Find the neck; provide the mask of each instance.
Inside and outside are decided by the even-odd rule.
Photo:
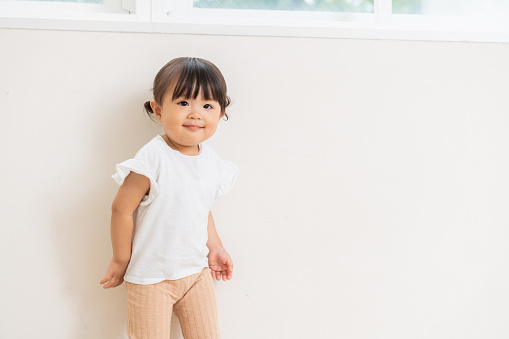
[[[194,146],[185,147],[185,149],[176,145],[166,134],[163,136],[163,140],[167,143],[169,147],[185,155],[194,156],[199,154],[200,148],[199,150],[199,145],[196,145],[196,151],[193,150]],[[193,154],[187,154],[188,152]]]

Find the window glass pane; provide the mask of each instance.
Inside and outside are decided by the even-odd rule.
[[[33,1],[52,2],[57,2],[76,3],[86,3],[103,4],[103,0],[13,0],[16,1]],[[1,1],[3,0],[0,0]]]
[[[451,16],[494,17],[492,16],[509,16],[509,0],[393,0],[392,3],[393,13],[408,14],[442,15]]]
[[[422,9],[421,4],[423,0],[392,0],[392,9],[393,13],[404,14],[422,14]]]
[[[203,8],[243,9],[274,10],[305,11],[349,12],[356,12],[373,13],[374,9],[374,0],[193,0],[194,7]]]

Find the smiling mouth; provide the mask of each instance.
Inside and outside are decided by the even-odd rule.
[[[182,125],[185,127],[192,130],[198,130],[202,128],[203,128],[203,127],[192,125]]]

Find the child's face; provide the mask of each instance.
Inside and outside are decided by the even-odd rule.
[[[163,97],[161,105],[154,100],[151,101],[151,106],[158,121],[162,123],[166,135],[177,150],[184,154],[193,155],[197,155],[197,144],[210,138],[216,131],[220,118],[224,115],[218,102],[214,100],[205,100],[200,92],[196,99],[180,97],[173,100],[171,99],[175,85],[169,87]]]

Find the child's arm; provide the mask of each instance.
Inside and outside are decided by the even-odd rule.
[[[146,193],[147,195],[150,188],[150,180],[146,177],[132,171],[125,179],[123,184],[121,185],[113,202],[112,206],[111,227],[110,231],[113,251],[113,255],[106,276],[101,280],[100,284],[106,283],[103,288],[115,287],[122,284],[124,275],[131,257],[131,246],[133,226],[133,214]]]
[[[222,275],[223,281],[232,279],[233,269],[233,264],[229,254],[224,248],[220,239],[217,233],[211,211],[209,212],[208,221],[208,237],[207,246],[209,249],[209,253],[208,257],[209,261],[209,266],[211,270],[212,277],[216,277],[217,280],[221,280]]]
[[[208,233],[208,239],[207,246],[209,249],[218,248],[218,247],[223,248],[222,242],[221,241],[216,230],[215,225],[212,214],[213,213],[209,212],[208,219],[208,227],[207,225]]]

